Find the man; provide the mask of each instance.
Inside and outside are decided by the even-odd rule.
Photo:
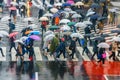
[[[15,28],[15,24],[11,22],[11,19],[9,19],[9,24],[8,22],[9,30],[9,35]]]

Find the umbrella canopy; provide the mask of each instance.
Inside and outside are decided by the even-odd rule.
[[[120,30],[116,29],[118,30],[111,30],[111,33],[120,33]]]
[[[100,5],[96,3],[94,3],[89,7],[94,8],[100,8]]]
[[[73,26],[77,23],[73,22],[70,22],[66,25],[71,26]]]
[[[9,3],[12,5],[17,6],[19,4],[17,3],[13,1],[14,2]]]
[[[40,31],[32,31],[28,34],[33,35],[40,35]]]
[[[42,16],[47,17],[52,17],[54,15],[50,13],[47,13]]]
[[[45,42],[48,41],[52,40],[55,36],[56,35],[51,34],[49,35],[47,35],[44,39]]]
[[[14,6],[9,8],[11,10],[16,10],[18,9]]]
[[[64,25],[64,26],[59,29],[63,31],[68,31],[72,29],[68,26],[66,25]]]
[[[34,18],[32,17],[26,17],[28,18],[24,18],[23,21],[26,22],[30,21],[34,21]]]
[[[26,3],[24,2],[19,2],[20,5],[26,5]]]
[[[77,12],[73,11],[68,12],[72,14],[77,14]]]
[[[87,17],[92,15],[96,13],[94,12],[88,12],[86,15]]]
[[[105,20],[108,18],[106,17],[100,17],[99,16],[98,21]]]
[[[62,3],[57,3],[55,4],[53,5],[55,6],[62,6]]]
[[[87,25],[82,22],[79,22],[74,25],[77,27],[85,28]]]
[[[90,25],[92,25],[92,22],[90,21],[84,21],[83,24]]]
[[[4,31],[0,31],[0,34],[7,36],[9,36],[8,32]]]
[[[53,13],[59,12],[58,11],[58,9],[56,8],[52,8],[49,10]]]
[[[44,35],[45,36],[52,34],[54,34],[54,32],[52,31],[46,31]]]
[[[0,37],[3,37],[2,33],[1,35],[0,33]]]
[[[25,43],[21,40],[17,40],[13,41],[19,43],[23,44]]]
[[[110,46],[110,45],[104,42],[102,42],[97,45],[99,48],[109,48]]]
[[[105,40],[104,37],[95,37],[94,40],[98,40],[101,41]]]
[[[67,3],[63,3],[62,6],[64,7],[71,6],[71,4]]]
[[[10,33],[9,36],[10,37],[16,36],[18,33],[19,32],[12,32],[14,33]]]
[[[82,17],[82,16],[78,14],[74,14],[73,13],[72,18],[78,18]]]
[[[84,4],[84,3],[80,1],[81,2],[77,2],[76,1],[75,6],[83,6]]]
[[[99,15],[97,14],[95,14],[91,16],[90,19],[98,19]]]
[[[56,13],[52,16],[55,17],[59,17],[61,16],[57,13]]]
[[[115,37],[111,40],[114,41],[120,42],[120,37]]]
[[[4,22],[10,20],[8,19],[12,19],[8,16],[5,16],[1,18],[1,21]]]
[[[70,12],[71,10],[72,12],[71,8],[65,8],[64,11]]]
[[[82,34],[78,33],[73,33],[69,36],[73,37],[84,38]]]
[[[65,23],[66,24],[70,22],[71,21],[67,19],[64,19],[60,20],[60,23]]]
[[[27,38],[28,40],[28,37],[26,36],[24,36],[19,39],[24,42]]]
[[[29,30],[24,33],[26,34],[31,34],[29,33],[33,30]]]
[[[117,10],[115,9],[109,9],[110,12],[117,12]]]
[[[116,26],[118,27],[116,28],[120,28],[120,24]]]
[[[42,17],[38,20],[43,21],[47,21],[50,20],[46,17]]]
[[[36,41],[40,40],[40,37],[36,35],[32,35],[30,36],[28,37],[34,40],[38,40]]]
[[[54,30],[59,29],[59,27],[55,25],[49,27],[50,30]]]
[[[73,0],[69,0],[66,2],[72,5],[74,4],[74,1]]]

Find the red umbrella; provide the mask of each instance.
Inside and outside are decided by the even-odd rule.
[[[19,32],[12,32],[14,33],[10,33],[9,36],[10,37],[16,36],[18,33]]]
[[[11,10],[16,10],[18,9],[14,6],[9,8]]]

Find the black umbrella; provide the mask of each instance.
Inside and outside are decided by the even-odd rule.
[[[94,34],[86,34],[83,36],[88,37],[94,37]]]
[[[100,17],[99,16],[98,21],[105,20],[108,18],[106,17]]]
[[[107,34],[102,34],[101,37],[109,37],[111,35]]]
[[[111,30],[111,33],[120,33],[120,30]]]
[[[104,37],[97,37],[93,39],[96,40],[100,41],[105,40]]]
[[[100,8],[100,5],[96,3],[94,3],[89,7],[94,8]]]

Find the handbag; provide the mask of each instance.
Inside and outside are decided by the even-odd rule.
[[[102,54],[102,58],[106,58],[106,53],[105,52]]]

